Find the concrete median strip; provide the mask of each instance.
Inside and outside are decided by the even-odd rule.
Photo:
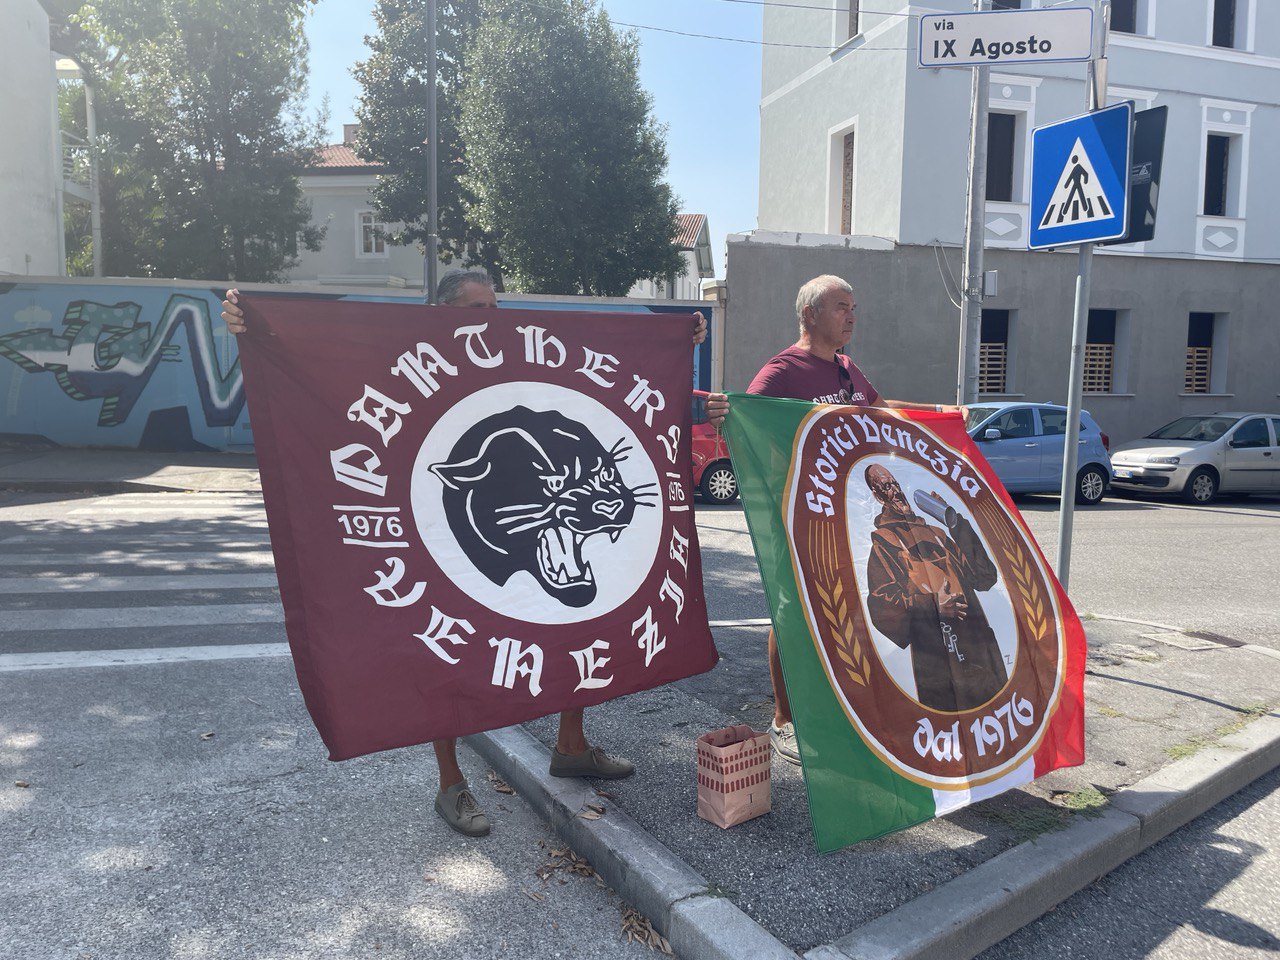
[[[1067,828],[1023,842],[962,875],[860,927],[835,942],[808,950],[804,960],[967,960],[1041,916],[1066,899],[1280,764],[1280,715],[1273,711],[1193,756],[1175,762],[1115,794],[1097,816],[1080,815]],[[616,807],[606,803],[607,814],[595,820],[578,817],[585,804],[602,802],[584,781],[555,780],[548,775],[549,750],[521,727],[470,736],[467,741],[621,895],[649,918],[685,959],[796,958],[796,954],[730,901],[713,894],[707,881]]]

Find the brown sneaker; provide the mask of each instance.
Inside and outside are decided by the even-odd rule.
[[[576,755],[565,755],[555,748],[550,765],[550,775],[557,777],[592,777],[606,779],[623,779],[633,774],[635,769],[633,764],[627,760],[610,756],[601,748],[595,747]]]
[[[473,837],[481,837],[490,834],[490,823],[464,780],[438,793],[435,802],[435,810],[452,829],[466,836]]]

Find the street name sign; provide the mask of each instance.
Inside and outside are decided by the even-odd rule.
[[[1058,9],[983,11],[965,13],[924,15],[920,19],[918,65],[922,67],[960,66],[989,66],[995,64],[1033,63],[1089,60],[1093,49],[1093,9],[1085,7],[1070,7]]]
[[[1032,137],[1032,151],[1029,249],[1038,249],[1095,242],[1126,236],[1128,220],[1133,104],[1128,102],[1034,129]]]

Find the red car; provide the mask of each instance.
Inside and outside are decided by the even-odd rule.
[[[716,504],[732,503],[738,496],[738,485],[725,440],[719,431],[707,422],[705,410],[706,392],[693,390],[692,447],[693,483],[705,502]]]

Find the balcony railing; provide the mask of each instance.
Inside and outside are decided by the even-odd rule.
[[[89,142],[62,130],[61,134],[62,166],[62,179],[89,189],[93,188],[92,177],[91,146]]]

